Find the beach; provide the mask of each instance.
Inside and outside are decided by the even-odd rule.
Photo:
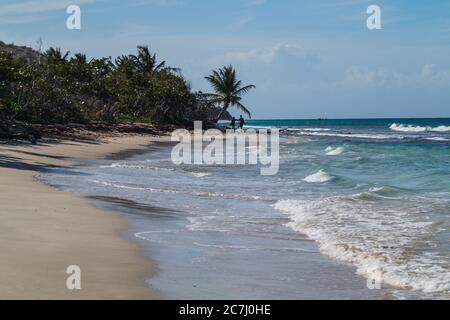
[[[2,220],[0,246],[2,298],[61,299],[319,299],[448,299],[449,272],[448,265],[448,195],[450,119],[376,119],[372,120],[273,120],[249,122],[248,128],[280,129],[280,171],[274,176],[261,176],[261,165],[174,164],[172,157],[173,146],[168,137],[124,136],[78,141],[44,141],[37,146],[4,144],[0,147],[1,211]],[[66,267],[79,264],[82,271],[82,291],[66,290]],[[245,146],[245,157],[257,151]]]
[[[275,176],[261,176],[261,165],[194,165],[190,164],[176,165],[171,158],[172,146],[158,142],[142,152],[89,161],[85,165],[66,169],[52,168],[40,177],[42,181],[66,191],[84,195],[96,201],[99,208],[120,213],[129,223],[123,235],[139,243],[142,254],[158,265],[158,271],[147,283],[166,299],[448,299],[448,249],[445,245],[448,235],[448,178],[448,157],[449,119],[373,119],[369,120],[273,120],[248,122],[249,128],[280,129],[280,170]],[[247,146],[244,153],[248,156],[256,150]]]
[[[0,218],[2,222],[0,228],[0,292],[0,299],[153,299],[158,297],[157,293],[146,284],[146,279],[152,276],[156,266],[140,255],[138,245],[126,239],[120,234],[127,226],[127,222],[119,215],[96,208],[94,201],[73,194],[60,191],[36,181],[35,176],[50,168],[66,168],[76,165],[79,160],[89,158],[97,158],[125,150],[139,150],[162,138],[142,135],[138,136],[126,136],[87,140],[45,140],[37,145],[10,142],[0,145]],[[78,265],[81,269],[81,290],[67,290],[66,279],[70,276],[65,272],[70,265]]]

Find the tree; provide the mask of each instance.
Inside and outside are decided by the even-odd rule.
[[[51,47],[45,52],[45,56],[49,61],[50,62],[56,65],[61,63],[66,62],[69,56],[70,52],[67,52],[63,53],[60,48],[55,48]]]
[[[215,122],[218,122],[229,107],[234,106],[241,110],[251,118],[251,112],[241,103],[242,95],[257,87],[250,85],[242,86],[242,81],[237,79],[235,69],[230,65],[217,70],[214,70],[211,75],[204,78],[208,80],[215,92],[206,94],[209,99],[210,104],[223,104],[223,107]]]
[[[189,84],[178,69],[169,67],[145,46],[140,46],[136,55],[124,55],[113,61],[111,57],[88,59],[85,54],[77,53],[73,55],[58,48],[50,48],[44,54],[36,53],[29,59],[16,59],[0,52],[0,109],[17,120],[29,123],[54,124],[105,122],[109,123],[126,122],[150,122],[189,125],[195,120],[207,120],[210,105],[205,95],[193,92]]]
[[[155,72],[157,72],[165,68],[166,68],[165,63],[167,62],[163,61],[158,63],[157,59],[156,54],[152,55],[148,47],[149,46],[138,46],[138,54],[130,56],[136,67],[136,69],[146,75],[149,75]]]
[[[4,113],[8,111],[10,100],[11,99],[10,90],[11,83],[14,77],[14,68],[13,70],[11,55],[6,53],[0,52],[0,113]]]

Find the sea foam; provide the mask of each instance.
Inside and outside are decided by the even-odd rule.
[[[429,137],[431,138],[426,138],[426,140],[432,141],[445,142],[450,141],[450,139],[441,137]]]
[[[429,132],[427,131],[436,132],[450,132],[450,126],[440,126],[434,127],[426,126],[428,127],[420,126],[409,125],[401,124],[397,124],[395,123],[390,126],[390,129],[394,131],[407,132]]]
[[[332,197],[313,201],[284,200],[276,203],[273,208],[288,214],[291,220],[288,226],[316,241],[321,252],[340,261],[353,264],[357,267],[357,274],[373,280],[396,287],[421,291],[429,293],[450,294],[450,271],[445,258],[429,251],[426,255],[411,252],[412,247],[417,245],[427,246],[426,238],[432,232],[433,224],[424,217],[418,204],[414,206],[405,206],[405,201],[399,201],[397,206],[380,206],[378,202],[364,200],[357,195],[349,196]]]
[[[319,170],[319,171],[304,178],[303,181],[310,183],[321,183],[329,181],[333,179],[333,177],[323,170]]]
[[[339,147],[334,149],[333,148],[329,149],[327,147],[326,151],[327,151],[326,155],[333,156],[342,154],[345,150],[345,148],[343,147]]]
[[[306,136],[312,136],[333,137],[361,139],[373,139],[377,140],[400,139],[404,139],[404,136],[399,135],[381,134],[367,134],[361,133],[363,134],[353,133],[343,133],[325,132],[305,131],[303,130],[298,132],[298,134]]]
[[[327,128],[305,128],[302,130],[307,131],[313,131],[311,132],[320,131],[331,131],[331,129]]]

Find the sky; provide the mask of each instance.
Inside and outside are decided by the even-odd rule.
[[[243,84],[255,84],[257,88],[244,97],[243,102],[252,112],[255,119],[312,118],[341,118],[450,117],[450,0],[249,0],[0,0],[0,41],[37,48],[38,39],[42,39],[44,49],[54,45],[73,53],[84,52],[90,57],[113,56],[134,53],[137,45],[147,45],[168,65],[181,68],[184,76],[191,84],[193,89],[207,92],[211,90],[204,77],[214,69],[230,64],[234,66]],[[73,3],[81,7],[81,30],[66,29],[67,7]],[[377,4],[381,10],[381,30],[369,30],[366,25],[368,5]]]

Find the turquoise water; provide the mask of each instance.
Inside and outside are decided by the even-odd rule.
[[[291,145],[284,147],[285,161],[294,163],[286,164],[295,180],[304,176],[303,181],[309,183],[308,193],[313,193],[312,197],[297,194],[289,199],[277,202],[275,208],[289,214],[292,220],[290,225],[293,229],[306,234],[317,241],[323,253],[336,259],[356,265],[358,274],[395,286],[431,293],[449,294],[450,285],[450,228],[450,119],[378,119],[374,120],[300,120],[254,121],[248,123],[252,126],[277,127],[285,131],[291,139]]]
[[[401,119],[392,118],[390,119],[312,119],[299,119],[265,120],[247,120],[247,125],[254,126],[269,126],[292,127],[334,127],[339,126],[346,127],[360,127],[379,128],[386,129],[386,126],[389,126],[393,124],[400,124],[424,127],[429,127],[450,126],[450,118],[399,118]]]
[[[117,197],[154,208],[160,215],[136,214],[136,210],[124,207],[118,210],[127,214],[131,222],[131,236],[141,241],[152,257],[156,257],[163,270],[152,280],[152,285],[162,290],[166,297],[179,298],[449,298],[450,287],[450,119],[378,119],[374,120],[260,120],[248,121],[247,128],[277,128],[281,129],[280,170],[276,176],[261,176],[258,166],[243,165],[227,166],[188,165],[175,166],[170,159],[171,147],[162,145],[145,154],[124,160],[105,160],[67,171],[55,169],[43,179],[68,190],[99,196]],[[381,290],[368,290],[366,279],[380,285]]]

